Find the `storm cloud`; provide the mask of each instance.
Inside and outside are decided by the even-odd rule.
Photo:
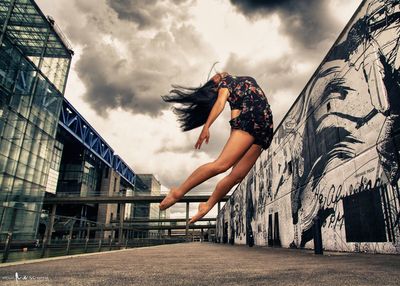
[[[292,44],[309,49],[314,49],[319,46],[322,41],[335,39],[338,36],[337,31],[337,21],[333,16],[329,8],[329,1],[321,0],[230,0],[231,3],[241,12],[247,16],[254,19],[274,14],[278,14],[282,23],[281,30],[292,38]]]
[[[107,4],[115,11],[120,19],[131,21],[137,24],[139,29],[160,28],[163,24],[165,19],[172,16],[176,19],[183,21],[187,18],[186,11],[183,6],[186,2],[191,2],[193,1],[181,0],[162,1],[154,0],[139,1],[123,0],[107,0]]]
[[[169,92],[172,84],[181,84],[189,86],[197,86],[206,81],[206,74],[212,63],[219,59],[215,51],[215,44],[209,42],[198,30],[192,20],[191,7],[200,3],[193,0],[136,1],[122,0],[96,0],[78,1],[74,0],[67,8],[70,14],[76,15],[74,19],[66,24],[67,31],[74,43],[83,48],[76,65],[76,70],[86,89],[84,99],[100,116],[107,116],[111,110],[121,109],[137,114],[145,114],[154,118],[160,115],[161,111],[171,107],[159,98]],[[309,73],[290,73],[294,78],[288,79],[288,73],[280,70],[293,70],[293,63],[304,57],[311,63],[315,57],[319,62],[322,56],[338,33],[338,28],[326,1],[311,0],[305,1],[286,0],[282,1],[262,1],[226,0],[227,4],[231,2],[238,11],[254,21],[267,18],[274,14],[278,14],[281,20],[280,30],[289,35],[293,43],[301,48],[278,59],[266,60],[261,59],[255,64],[249,65],[249,55],[227,54],[228,59],[221,68],[233,73],[254,75],[258,79],[265,80],[271,93],[283,88],[294,87],[298,93],[302,87],[296,83],[305,83],[305,78]],[[228,16],[221,13],[222,17]]]
[[[206,79],[203,74],[211,66],[210,58],[215,59],[212,49],[204,41],[202,37],[190,23],[183,21],[185,10],[188,6],[189,1],[164,1],[159,5],[155,5],[154,1],[96,1],[90,0],[84,3],[75,1],[76,13],[80,15],[80,23],[68,25],[68,29],[73,36],[74,42],[82,45],[82,52],[76,64],[76,70],[86,89],[84,98],[97,113],[102,116],[107,116],[110,111],[120,108],[135,114],[144,114],[154,117],[159,116],[161,111],[171,107],[160,98],[171,90],[171,84],[183,84],[196,86],[201,82],[197,80],[193,82],[194,77]],[[167,18],[173,18],[174,22],[167,23]],[[95,7],[89,10],[88,6]],[[80,29],[80,33],[75,32]]]

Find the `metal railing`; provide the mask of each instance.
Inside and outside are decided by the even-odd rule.
[[[178,243],[192,241],[203,241],[207,240],[208,233],[200,238],[192,233],[189,237],[183,235],[177,236],[171,235],[171,231],[163,230],[142,230],[139,225],[130,225],[125,223],[122,227],[117,223],[105,224],[81,218],[50,214],[44,211],[40,212],[25,209],[21,208],[1,206],[0,209],[7,209],[11,215],[6,227],[4,227],[4,221],[0,233],[0,255],[2,263],[23,260],[95,252],[107,251],[164,244]],[[19,217],[23,217],[28,214],[32,216],[39,216],[39,227],[35,234],[26,231],[22,232],[24,227],[20,225],[22,221],[16,221],[17,213]]]

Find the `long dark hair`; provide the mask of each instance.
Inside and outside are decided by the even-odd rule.
[[[169,102],[182,104],[182,107],[173,107],[173,112],[177,115],[182,131],[188,131],[203,125],[207,120],[210,112],[217,98],[217,87],[213,80],[208,80],[205,84],[197,88],[178,86],[180,85],[172,85],[173,88],[168,95],[161,96],[165,102]]]

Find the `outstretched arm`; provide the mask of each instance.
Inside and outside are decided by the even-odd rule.
[[[205,127],[209,128],[222,111],[224,109],[227,99],[229,95],[229,92],[227,88],[221,88],[218,93],[218,97],[212,109],[204,126]]]
[[[219,115],[221,113],[225,106],[227,99],[229,95],[229,90],[226,88],[220,88],[218,93],[218,97],[211,110],[207,120],[195,145],[195,149],[200,149],[201,145],[204,140],[206,140],[207,145],[210,137],[209,132],[209,128]]]

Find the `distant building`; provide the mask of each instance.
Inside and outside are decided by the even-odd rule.
[[[113,150],[107,143],[70,103],[64,98],[56,137],[59,148],[55,151],[60,150],[61,158],[57,151],[53,155],[53,164],[54,172],[58,171],[58,177],[56,193],[48,192],[46,196],[76,196],[81,197],[92,196],[133,196],[139,190],[146,190],[147,186],[143,182]],[[100,226],[118,225],[122,221],[133,218],[132,203],[86,203],[73,205],[58,205],[56,214],[68,217],[75,217],[79,219],[81,229],[85,227],[85,219]],[[106,230],[102,231],[91,232],[90,237],[115,239],[121,237],[133,237],[133,230],[116,231]],[[85,238],[85,231],[80,231],[76,237]],[[45,207],[50,211],[49,206]],[[59,218],[58,222],[62,223]]]
[[[159,203],[137,203],[134,207],[134,218],[139,218],[158,219],[166,216],[166,211],[159,211]],[[137,174],[141,180],[148,188],[146,194],[153,196],[159,196],[161,189],[161,184],[160,183],[153,174]],[[149,236],[158,236],[160,232],[157,230],[150,230],[148,233]],[[161,223],[151,223],[151,225],[161,225]],[[145,192],[140,192],[143,193]]]

